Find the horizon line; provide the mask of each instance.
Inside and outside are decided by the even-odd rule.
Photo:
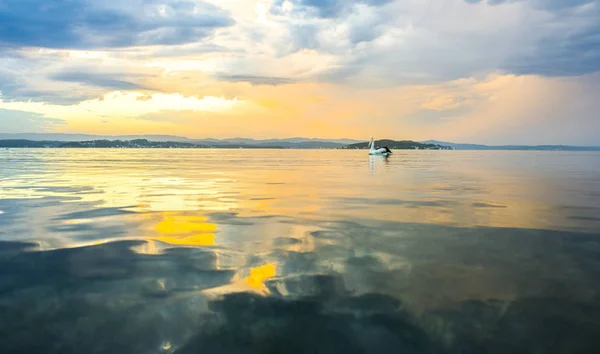
[[[371,139],[341,138],[332,138],[310,137],[296,136],[281,138],[256,138],[242,137],[216,138],[212,137],[192,138],[183,135],[147,133],[123,134],[122,135],[108,134],[78,133],[48,132],[23,132],[19,133],[0,133],[0,136],[5,135],[78,135],[83,135],[103,137],[118,137],[137,136],[141,137],[148,136],[165,136],[181,138],[192,140],[209,140],[207,139],[226,141],[236,139],[245,139],[257,141],[272,140],[299,139],[306,139],[322,141],[341,140],[351,140],[359,142],[367,142]],[[408,139],[386,138],[377,139],[376,137],[375,141],[381,140],[404,141],[410,141],[422,143],[429,142],[443,143],[457,145],[475,145],[495,147],[512,146],[525,146],[529,147],[542,146],[561,146],[584,147],[592,147],[596,148],[600,147],[600,142],[596,145],[576,145],[564,143],[542,143],[530,144],[514,143],[510,144],[504,143],[500,144],[480,143],[446,141],[434,139],[418,140]],[[160,141],[166,142],[169,140],[161,140]],[[9,140],[7,139],[0,139],[1,140]]]

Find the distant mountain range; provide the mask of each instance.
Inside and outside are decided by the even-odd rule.
[[[428,140],[423,142],[427,144],[434,144],[448,146],[456,150],[538,150],[542,151],[547,150],[570,151],[600,151],[600,146],[581,146],[559,145],[489,145],[457,143],[446,142],[434,140]]]
[[[189,139],[184,137],[165,135],[152,135],[102,136],[78,134],[0,134],[0,147],[5,148],[265,148],[288,149],[338,149],[358,141],[349,139],[321,139],[297,138],[260,140],[241,138],[236,138],[224,140],[216,139]]]
[[[440,145],[442,144],[427,143],[423,143],[406,140],[398,141],[384,139],[375,141],[375,147],[387,147],[393,150],[408,150],[406,149],[415,150],[452,150],[451,146]],[[369,144],[368,142],[357,143],[348,145],[343,148],[348,149],[367,149]]]
[[[105,135],[72,134],[54,133],[34,133],[14,134],[0,133],[0,147],[108,147],[141,148],[145,147],[198,148],[268,148],[291,149],[367,149],[368,140],[303,138],[299,137],[280,139],[270,139],[260,140],[245,138],[215,139],[192,139],[185,137],[169,135],[121,135],[117,136]],[[376,146],[386,146],[393,150],[407,149],[466,150],[553,150],[576,151],[600,151],[600,147],[586,146],[546,145],[529,146],[525,145],[511,145],[495,146],[475,144],[461,144],[432,140],[417,142],[406,140],[376,140]]]
[[[101,135],[75,134],[53,133],[24,133],[14,134],[0,133],[0,140],[15,140],[48,141],[75,142],[108,140],[113,141],[118,140],[123,141],[127,141],[143,139],[153,142],[177,142],[203,145],[211,147],[236,146],[256,146],[288,148],[336,148],[351,144],[360,142],[360,140],[346,139],[327,139],[295,137],[291,138],[258,140],[246,138],[214,139],[210,138],[202,139],[191,139],[186,137],[169,135]]]

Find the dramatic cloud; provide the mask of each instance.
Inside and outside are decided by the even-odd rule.
[[[69,71],[53,74],[49,77],[53,80],[67,82],[71,82],[115,90],[135,90],[146,89],[144,86],[127,81],[122,80],[123,74],[109,73],[101,74],[103,73],[92,73],[88,71]]]
[[[223,81],[238,82],[246,82],[250,83],[254,85],[274,85],[289,84],[293,82],[292,80],[284,78],[272,77],[253,76],[235,75],[217,75],[216,78]]]
[[[5,101],[24,101],[47,102],[62,104],[71,104],[92,98],[98,97],[113,90],[150,89],[144,84],[148,78],[157,75],[157,70],[142,67],[134,61],[124,58],[123,53],[84,52],[59,50],[38,50],[28,49],[14,52],[10,55],[0,56],[0,91]]]
[[[600,70],[600,0],[451,0],[433,1],[411,0],[121,0],[5,0],[0,2],[0,108],[62,119],[67,123],[54,128],[71,132],[136,133],[149,132],[204,136],[250,135],[257,137],[296,135],[363,138],[366,129],[379,136],[419,139],[455,139],[478,142],[522,142],[533,134],[541,142],[578,142],[577,135],[589,143],[597,139],[598,85],[594,83]],[[374,119],[383,126],[372,127]]]
[[[578,6],[595,2],[595,0],[533,0],[529,2],[536,8],[547,10],[559,10],[566,9]],[[498,5],[500,4],[517,2],[526,0],[464,0],[468,3],[474,4],[481,3],[485,3],[491,5]]]
[[[600,54],[596,49],[600,44],[600,5],[598,1],[490,1],[478,4],[451,0],[433,3],[420,1],[345,2],[347,1],[276,1],[271,5],[272,25],[286,29],[279,32],[289,33],[288,39],[272,41],[274,46],[287,49],[289,53],[308,49],[337,57],[337,63],[328,70],[318,74],[317,80],[372,85],[387,85],[431,83],[497,72],[554,76],[580,75],[600,71]],[[268,36],[260,39],[268,41]]]
[[[536,74],[548,76],[564,76],[579,75],[600,71],[600,17],[600,1],[594,0],[536,0],[529,2],[523,2],[524,6],[531,6],[532,9],[547,13],[547,18],[542,21],[536,21],[535,31],[527,35],[533,38],[527,47],[516,50],[500,68],[516,74]],[[500,5],[517,2],[517,0],[487,0],[488,5]],[[469,3],[483,3],[483,1],[468,0]]]
[[[333,18],[346,13],[351,10],[353,6],[359,5],[380,6],[384,5],[393,1],[393,0],[319,0],[275,0],[270,10],[275,14],[281,14],[290,11],[299,12],[305,14],[312,14],[324,18]]]
[[[83,0],[5,0],[0,3],[0,44],[16,47],[79,48],[89,49],[94,48],[179,44],[197,41],[211,34],[215,28],[226,27],[234,23],[227,13],[210,4],[196,1],[134,0],[124,2]]]

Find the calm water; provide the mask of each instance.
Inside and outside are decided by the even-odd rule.
[[[0,152],[0,353],[490,353],[600,353],[600,153],[581,152],[396,151],[390,159],[369,158],[364,151],[241,150],[16,149]]]

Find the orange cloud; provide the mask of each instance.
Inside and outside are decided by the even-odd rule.
[[[66,124],[56,128],[64,132],[80,132],[104,134],[173,134],[199,138],[206,137],[225,138],[239,136],[258,138],[278,138],[295,136],[366,139],[371,136],[419,140],[434,138],[442,140],[460,140],[482,142],[488,137],[513,136],[520,131],[533,134],[527,127],[552,119],[557,120],[571,113],[586,94],[580,78],[547,78],[536,76],[493,75],[481,80],[468,78],[432,85],[420,85],[378,88],[358,88],[328,83],[301,82],[278,85],[252,85],[248,83],[220,82],[201,72],[189,71],[184,74],[175,72],[153,80],[152,85],[163,93],[109,93],[104,100],[87,101],[73,106],[62,106],[25,102],[0,102],[0,108],[28,111],[65,120]],[[588,101],[587,106],[597,104],[596,100]]]

